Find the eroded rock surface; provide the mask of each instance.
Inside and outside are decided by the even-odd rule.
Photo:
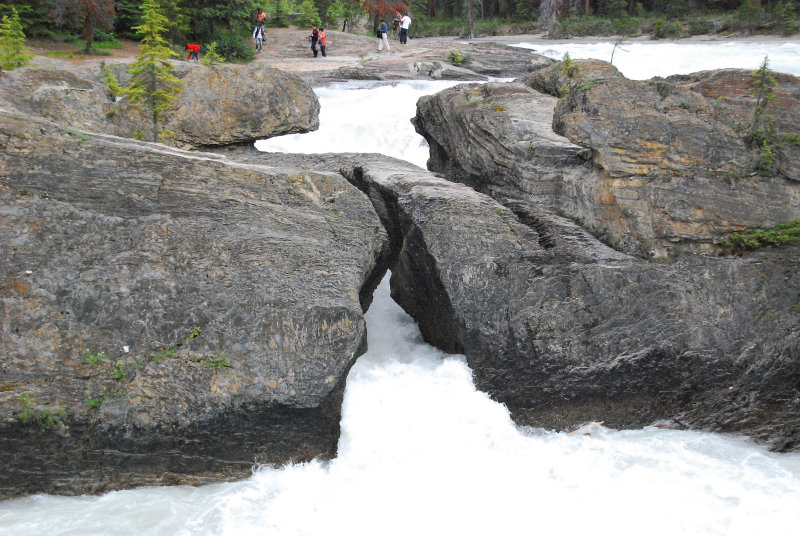
[[[466,354],[478,387],[508,406],[517,424],[566,429],[590,420],[605,421],[610,427],[637,427],[665,420],[666,425],[747,434],[780,451],[800,448],[800,317],[795,310],[800,294],[799,246],[765,250],[747,258],[687,256],[674,263],[652,263],[606,247],[573,222],[533,204],[517,201],[512,210],[466,186],[445,180],[409,164],[373,155],[307,155],[291,157],[294,165],[340,172],[370,196],[389,233],[393,251],[392,296],[417,320],[425,339],[443,349]],[[286,156],[249,154],[233,158],[271,163],[286,162]]]
[[[183,81],[182,91],[174,106],[165,113],[157,129],[174,132],[166,140],[179,147],[196,148],[243,143],[285,134],[311,131],[318,128],[319,102],[309,86],[294,74],[263,66],[217,65],[212,67],[175,62],[176,75]],[[0,86],[0,104],[27,114],[44,117],[68,127],[131,138],[135,136],[148,140],[153,140],[152,116],[146,108],[131,105],[127,96],[116,99],[98,71],[25,68],[4,73]],[[130,80],[124,65],[115,65],[111,70],[125,87]]]
[[[510,207],[517,201],[531,202],[578,221],[618,249],[643,256],[663,256],[681,249],[704,249],[724,234],[749,228],[763,228],[800,217],[800,189],[793,176],[755,173],[749,165],[755,153],[737,136],[732,118],[715,120],[711,97],[661,81],[635,82],[622,78],[608,63],[575,61],[582,68],[574,81],[574,110],[567,99],[545,95],[520,84],[461,85],[419,100],[414,125],[432,147],[428,168],[493,196]],[[541,70],[525,80],[536,88],[558,92],[567,84],[558,65]],[[784,144],[786,154],[798,150]],[[554,134],[551,123],[562,129]],[[781,156],[778,160],[785,163],[792,161]],[[782,164],[787,174],[792,166]],[[697,80],[715,79],[706,75]]]
[[[339,434],[340,407],[346,373],[366,347],[364,312],[387,247],[387,236],[367,198],[338,174],[234,163],[218,155],[195,153],[80,131],[7,111],[0,115],[2,154],[0,162],[0,289],[0,497],[33,492],[84,493],[156,483],[193,483],[245,476],[254,462],[279,462],[334,456]]]

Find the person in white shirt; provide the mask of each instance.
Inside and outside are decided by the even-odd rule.
[[[411,19],[407,13],[405,13],[401,20],[400,35],[400,44],[407,44],[408,33],[410,24],[411,23]]]

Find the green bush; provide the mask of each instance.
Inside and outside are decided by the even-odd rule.
[[[800,241],[800,218],[786,223],[779,224],[769,229],[748,231],[740,233],[734,233],[728,236],[717,244],[720,249],[724,252],[731,253],[741,253],[746,251],[750,251],[767,246],[780,246],[792,242]]]
[[[213,39],[217,44],[216,52],[227,61],[240,62],[245,62],[253,60],[255,56],[254,48],[251,45],[249,37],[227,32],[219,32]],[[204,53],[201,49],[201,55]]]

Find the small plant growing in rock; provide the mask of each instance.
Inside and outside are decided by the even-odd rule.
[[[121,361],[117,361],[112,371],[112,376],[115,380],[120,381],[126,381],[130,372],[125,363]]]
[[[164,358],[170,358],[174,357],[177,353],[179,349],[173,348],[168,348],[152,357],[152,362],[157,362]]]
[[[112,92],[116,97],[120,96],[124,94],[124,89],[120,86],[118,81],[107,65],[103,61],[101,64],[101,76],[105,82],[107,86]]]
[[[229,368],[231,364],[228,359],[223,356],[216,357],[204,355],[194,359],[202,365],[212,369],[213,370],[219,370],[223,368]]]
[[[36,425],[43,430],[49,430],[62,422],[62,418],[66,416],[66,410],[62,408],[57,408],[53,410],[46,409],[44,410],[36,408],[33,402],[28,395],[21,395],[17,397],[17,402],[22,410],[14,416],[23,424],[32,424]]]
[[[204,57],[199,61],[202,65],[211,67],[217,64],[225,63],[225,59],[218,53],[217,48],[218,45],[216,41],[214,41],[206,47],[206,52],[205,50]]]
[[[578,77],[580,72],[580,67],[572,61],[568,53],[565,53],[562,62],[561,76],[566,79],[564,85],[561,87],[560,92],[563,96],[562,98],[569,104],[570,109],[574,110],[577,106]]]
[[[94,365],[106,359],[107,358],[106,353],[102,351],[94,353],[90,349],[86,349],[86,350],[83,356],[83,360],[90,365]]]
[[[87,406],[91,409],[95,409],[99,408],[103,401],[103,396],[98,396],[100,397],[94,397],[87,399]]]
[[[454,50],[449,53],[448,60],[452,65],[457,66],[461,66],[463,62],[463,56],[458,51]]]

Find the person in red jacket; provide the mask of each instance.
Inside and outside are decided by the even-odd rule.
[[[195,44],[189,43],[186,47],[187,50],[189,50],[189,54],[187,56],[187,60],[199,62],[199,58],[198,54],[200,49],[200,44]]]
[[[325,33],[324,28],[320,27],[318,33],[318,42],[322,56],[322,57],[326,57],[327,37]]]

